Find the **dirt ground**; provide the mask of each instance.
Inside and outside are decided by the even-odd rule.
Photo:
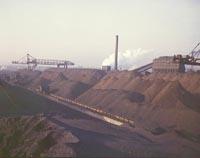
[[[29,82],[25,82],[25,87],[34,87],[39,85],[39,78],[45,77],[50,80],[49,85],[51,89],[59,89],[53,93],[61,96],[74,99],[82,103],[97,107],[111,113],[130,118],[135,121],[135,128],[127,129],[106,124],[100,121],[65,108],[61,106],[57,107],[49,101],[38,98],[33,101],[34,106],[27,106],[33,96],[29,93],[20,92],[20,95],[12,90],[9,92],[15,102],[21,102],[16,104],[17,108],[9,105],[0,107],[3,115],[6,110],[13,113],[30,113],[34,114],[41,112],[48,115],[48,119],[66,129],[70,129],[80,141],[79,145],[74,146],[78,155],[85,156],[96,154],[102,156],[136,156],[149,157],[153,156],[164,157],[199,157],[200,153],[199,149],[200,145],[200,73],[171,74],[173,73],[163,74],[135,75],[130,71],[111,72],[106,75],[99,71],[93,70],[84,71],[80,73],[80,70],[67,70],[51,69],[41,73],[35,73],[34,75],[39,77],[35,78],[30,74],[28,78]],[[6,100],[1,93],[1,97],[6,103]],[[37,104],[39,100],[42,105]],[[86,149],[87,146],[93,150]],[[27,101],[23,100],[27,97]]]
[[[41,114],[38,114],[34,116],[26,116],[4,117],[0,118],[0,157],[67,157],[73,157],[77,155],[70,145],[75,144],[79,142],[78,138],[71,134],[72,133],[49,121]]]

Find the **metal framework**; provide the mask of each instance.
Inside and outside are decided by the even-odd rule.
[[[16,61],[12,61],[13,64],[26,64],[28,65],[28,69],[30,70],[34,70],[37,66],[38,65],[57,65],[57,67],[63,66],[64,68],[68,68],[69,65],[74,65],[74,63],[70,61],[63,60],[59,60],[45,59],[37,59],[32,56],[29,54],[27,54],[27,55],[21,58],[20,60]]]
[[[200,49],[196,51],[194,50],[200,45],[200,41],[189,54],[189,55],[184,56],[179,54],[180,55],[174,55],[174,59],[172,59],[176,62],[179,62],[183,64],[190,65],[200,65],[200,57],[199,59],[200,53]]]
[[[134,72],[141,73],[146,71],[152,68],[153,64],[154,63],[149,63],[149,64],[142,66],[131,71]]]

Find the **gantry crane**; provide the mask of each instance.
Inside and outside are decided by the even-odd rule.
[[[37,59],[32,56],[29,54],[27,54],[27,55],[21,58],[20,60],[16,61],[12,61],[13,64],[26,64],[28,65],[28,69],[30,70],[34,70],[37,66],[38,65],[57,65],[57,67],[64,66],[64,68],[68,68],[69,65],[74,65],[74,63],[70,61],[60,60],[44,59]]]
[[[174,55],[173,61],[174,60],[176,62],[178,62],[182,64],[191,65],[200,65],[200,57],[199,59],[200,53],[200,49],[196,51],[194,50],[200,45],[200,41],[189,54],[189,55],[184,56],[180,54],[178,55]]]

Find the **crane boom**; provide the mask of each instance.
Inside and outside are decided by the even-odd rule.
[[[200,45],[200,41],[193,49],[189,54],[189,55],[184,56],[180,54],[176,55],[175,54],[173,59],[176,63],[177,62],[188,65],[200,65],[200,58],[198,58],[200,54],[200,49],[196,51],[194,50]]]
[[[197,51],[194,50],[200,45],[200,41],[193,49],[190,53],[189,55],[194,56],[196,56],[197,55],[199,50]]]
[[[26,64],[28,65],[28,69],[33,70],[34,70],[37,65],[57,65],[57,67],[64,66],[64,68],[66,68],[70,65],[76,65],[73,62],[64,60],[60,60],[46,59],[37,59],[32,56],[29,54],[27,54],[27,55],[20,59],[21,60],[16,61],[12,61],[13,64]]]

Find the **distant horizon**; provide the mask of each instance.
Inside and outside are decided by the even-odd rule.
[[[103,62],[109,60],[115,50],[115,35],[119,34],[119,51],[123,60],[128,62],[125,66],[131,66],[140,64],[144,64],[156,56],[179,54],[188,54],[200,40],[200,20],[200,16],[199,12],[200,8],[200,1],[196,0],[179,0],[175,1],[171,0],[166,1],[148,0],[124,0],[126,1],[114,0],[107,1],[71,0],[66,1],[46,0],[37,1],[31,0],[28,1],[24,0],[0,0],[0,6],[1,12],[0,16],[1,20],[0,31],[0,41],[1,45],[0,50],[0,64],[5,65],[9,64],[14,60],[18,60],[25,55],[29,53],[36,58],[41,59],[62,59],[74,62],[76,66],[91,67],[101,67]],[[155,55],[151,55],[153,49]]]

